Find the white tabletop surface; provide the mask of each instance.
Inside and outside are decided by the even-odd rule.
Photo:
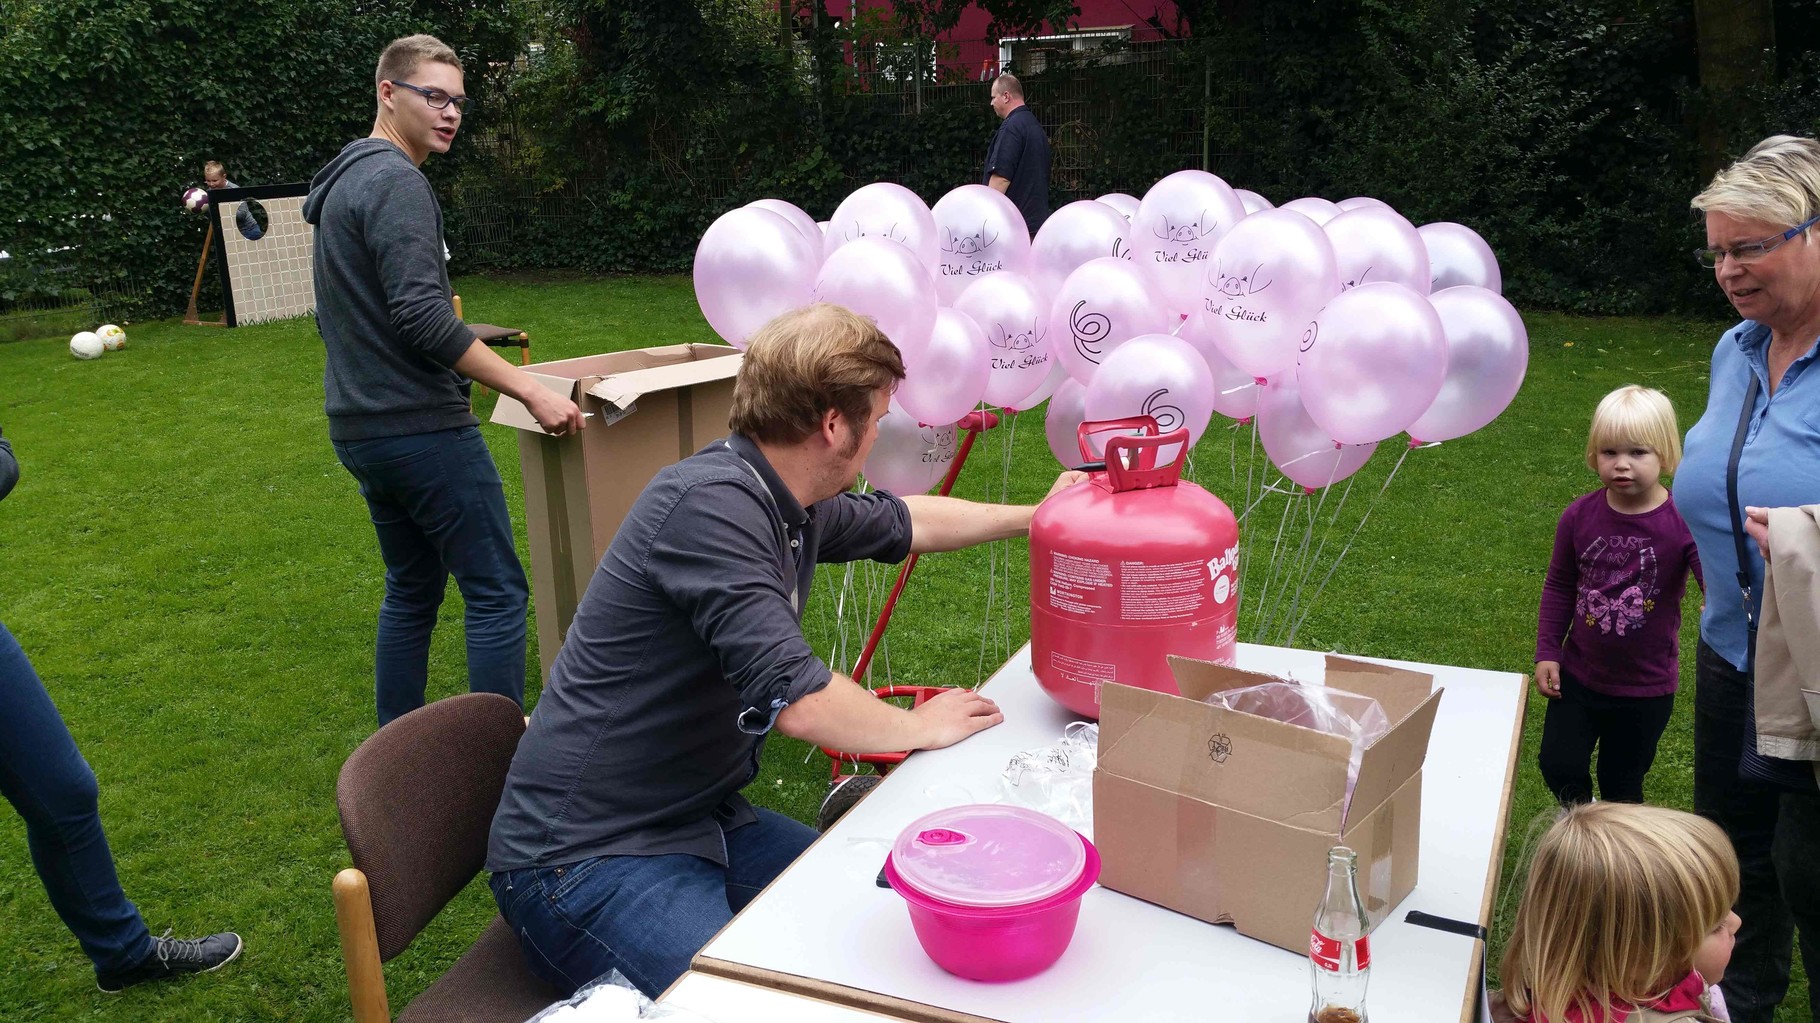
[[[1001,801],[1001,772],[1012,754],[1056,743],[1072,716],[1037,687],[1026,646],[987,683],[983,692],[1001,704],[1006,722],[952,748],[913,755],[825,835],[703,950],[697,969],[763,972],[769,981],[827,996],[829,984],[934,1007],[931,1018],[960,1013],[1011,1023],[1222,1021],[1297,1023],[1307,1018],[1310,984],[1308,958],[1098,886],[1086,894],[1074,940],[1058,964],[1032,979],[1004,984],[977,983],[946,974],[922,953],[899,895],[874,884],[892,839],[917,816],[950,804]],[[1416,890],[1373,931],[1369,1008],[1372,1018],[1407,1023],[1461,1020],[1477,983],[1476,941],[1402,922],[1411,909],[1486,925],[1508,811],[1507,798],[1526,684],[1519,674],[1385,660],[1432,675],[1444,690],[1425,763],[1419,876]],[[1321,653],[1240,644],[1238,666],[1314,682],[1324,675]]]
[[[704,1023],[891,1023],[894,1018],[863,1010],[816,1000],[798,995],[692,971],[684,975],[659,1001],[658,1005],[695,1014]]]

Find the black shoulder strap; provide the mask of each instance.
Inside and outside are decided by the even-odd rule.
[[[1754,675],[1754,656],[1757,622],[1753,601],[1753,590],[1748,551],[1748,535],[1744,529],[1743,510],[1738,497],[1738,469],[1742,450],[1749,432],[1760,384],[1758,377],[1752,368],[1731,447],[1726,472],[1726,487],[1738,568],[1737,580],[1742,592],[1744,612],[1748,634],[1746,675]]]

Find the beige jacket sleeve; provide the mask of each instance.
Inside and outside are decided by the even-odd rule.
[[[1820,504],[1795,508],[1780,508],[1769,511],[1769,562],[1766,567],[1754,680],[1759,754],[1787,760],[1820,761],[1820,722],[1809,707],[1820,709]]]

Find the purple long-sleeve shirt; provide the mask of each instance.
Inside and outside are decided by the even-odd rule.
[[[1575,500],[1561,516],[1540,600],[1536,661],[1559,661],[1563,673],[1590,689],[1608,695],[1646,697],[1673,693],[1678,687],[1681,604],[1689,571],[1703,584],[1698,554],[1690,533],[1671,497],[1658,508],[1638,515],[1615,512],[1602,489]]]

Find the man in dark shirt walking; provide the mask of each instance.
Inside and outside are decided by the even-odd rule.
[[[453,574],[464,599],[469,687],[523,701],[528,586],[518,559],[501,481],[470,405],[471,379],[523,401],[546,432],[561,436],[583,427],[582,414],[570,399],[553,393],[486,347],[453,311],[440,206],[420,167],[430,154],[450,149],[467,106],[462,69],[453,50],[430,35],[397,39],[381,54],[376,73],[377,114],[370,136],[350,143],[316,175],[303,208],[304,219],[315,226],[313,267],[317,324],[325,345],[325,406],[333,448],[366,499],[386,567],[385,596],[378,617],[375,672],[378,721],[381,725],[425,703],[430,641],[448,579]]]
[[[946,747],[1003,720],[995,703],[964,688],[943,693],[912,711],[893,707],[820,660],[801,633],[801,621],[818,562],[886,561],[1027,534],[1034,509],[934,497],[850,492],[904,370],[899,352],[870,319],[825,303],[783,314],[751,338],[736,382],[727,437],[658,473],[629,512],[588,585],[512,766],[493,824],[486,863],[497,902],[534,972],[567,993],[616,968],[648,995],[657,996],[687,969],[697,951],[810,844],[816,832],[790,818],[751,806],[738,792],[757,775],[765,736],[772,728],[816,745],[860,753]],[[1070,471],[1057,480],[1057,490],[1086,478]]]
[[[1007,195],[1022,214],[1033,237],[1049,214],[1049,180],[1051,153],[1048,141],[1036,116],[1025,104],[1022,86],[1017,77],[1004,73],[994,81],[991,91],[991,107],[1002,121],[991,142],[986,160],[983,183]]]

